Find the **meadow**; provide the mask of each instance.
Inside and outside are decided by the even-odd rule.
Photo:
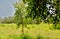
[[[35,24],[28,24],[27,27],[24,27],[24,35],[22,35],[21,29],[22,29],[21,25],[18,29],[16,29],[17,25],[15,24],[0,24],[0,39],[60,39],[60,30],[55,29],[51,28],[54,26],[52,24],[42,23],[38,24],[39,25]]]

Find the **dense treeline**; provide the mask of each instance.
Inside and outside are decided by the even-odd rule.
[[[8,16],[10,17],[6,17],[2,18],[0,16],[0,23],[16,23],[14,21],[14,17]]]
[[[5,24],[7,23],[8,24],[17,22],[13,19],[15,18],[11,16],[8,17],[3,17],[5,18],[0,17],[0,23]],[[38,24],[39,20],[35,20],[37,19],[33,20],[30,18],[28,18],[27,22],[26,19],[24,19],[27,24]],[[20,24],[22,24],[21,22]],[[38,21],[38,22],[37,23],[37,21]]]

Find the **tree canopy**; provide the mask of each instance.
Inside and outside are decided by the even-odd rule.
[[[60,2],[57,0],[53,0],[53,3],[51,2],[52,0],[23,0],[23,2],[28,4],[27,10],[28,14],[28,17],[31,17],[32,19],[39,18],[42,20],[44,20],[44,22],[49,22],[55,24],[59,23],[60,21]],[[46,4],[52,4],[56,10],[55,12],[56,16],[53,17],[52,15],[46,20],[45,20],[48,16]]]

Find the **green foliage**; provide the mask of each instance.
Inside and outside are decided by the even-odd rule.
[[[24,24],[24,21],[26,13],[26,7],[24,3],[22,2],[16,2],[16,4],[14,4],[16,11],[14,15],[15,19],[15,22],[19,28],[20,24]]]
[[[46,5],[46,0],[32,0],[30,1],[25,3],[28,3],[28,9],[27,7],[28,15],[28,16],[34,19],[35,18],[40,18],[41,17],[42,19],[42,14],[44,16],[45,11],[46,13],[46,8],[45,3]]]
[[[46,4],[51,2],[48,0],[21,0],[23,1],[19,1],[14,4],[14,6],[16,10],[14,16],[15,18],[15,22],[19,28],[20,24],[25,25],[29,23],[31,24],[35,22],[37,22],[34,24],[38,24],[42,22],[42,21],[46,23],[52,23],[56,28],[56,26],[60,21],[60,2],[57,2],[57,0],[53,0],[53,5],[56,9],[56,16],[53,17],[51,14],[47,20],[45,20],[48,16]],[[34,20],[33,21],[33,19],[34,19]],[[31,21],[31,22],[30,23],[30,21]]]
[[[40,22],[42,20],[44,20],[45,23],[53,23],[54,25],[54,26],[58,24],[60,21],[60,2],[56,0],[53,0],[53,5],[56,9],[56,16],[54,16],[54,17],[50,15],[50,17],[46,20],[45,20],[48,16],[47,10],[46,3],[50,3],[50,1],[48,0],[24,0],[22,1],[26,4],[27,3],[28,4],[27,11],[28,15],[26,16],[29,17],[33,19],[37,18],[35,19],[39,18],[38,19],[40,18]]]
[[[56,14],[56,15],[53,20],[53,24],[55,25],[55,28],[57,28],[57,24],[60,24],[59,21],[60,23],[60,2],[58,2],[58,0],[55,2]]]

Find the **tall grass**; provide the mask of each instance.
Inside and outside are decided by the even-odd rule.
[[[21,35],[21,27],[18,28],[20,29],[16,29],[17,26],[14,24],[0,24],[0,39],[60,39],[60,30],[54,30],[50,29],[52,26],[52,24],[49,25],[44,23],[42,23],[38,25],[34,24],[28,24],[28,26],[26,27],[24,27],[24,35]],[[59,24],[58,28],[60,26]]]
[[[26,34],[22,35],[19,36],[15,35],[9,36],[9,38],[7,39],[31,39],[33,38]]]

